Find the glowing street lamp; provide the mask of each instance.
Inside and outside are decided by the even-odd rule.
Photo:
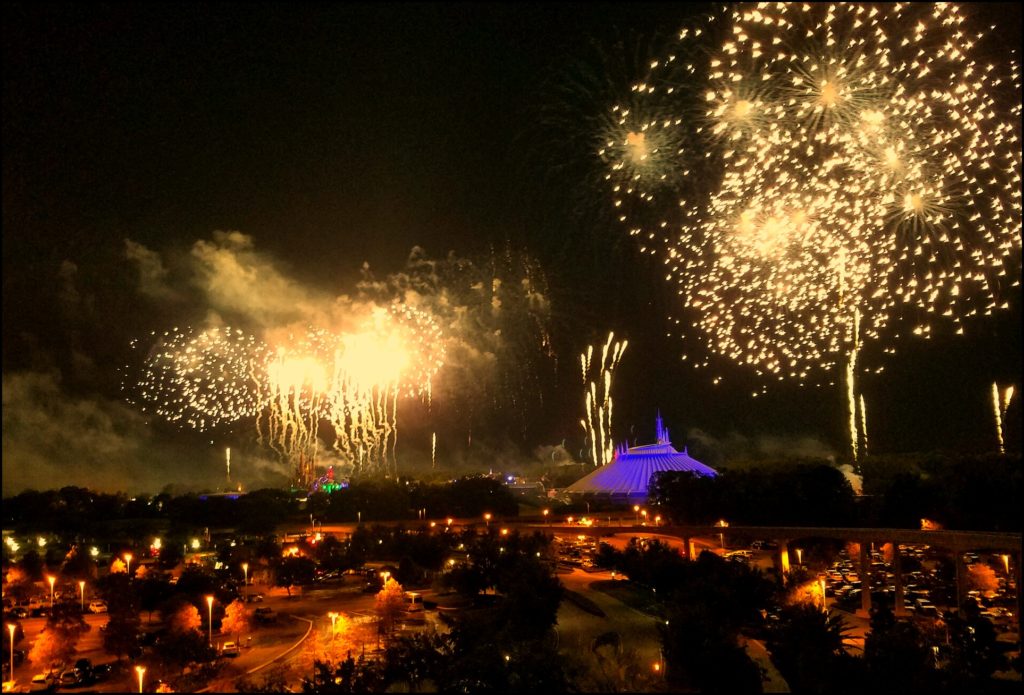
[[[331,620],[332,632],[331,630],[332,638],[332,642],[334,641],[336,626],[336,621],[339,614],[336,612],[332,611],[327,614]]]
[[[134,556],[130,553],[125,553],[123,556],[126,562],[126,572],[129,577],[131,576],[130,571],[130,564]]]
[[[56,577],[51,575],[47,577],[50,587],[50,610],[52,614],[54,598],[54,586]]]
[[[486,523],[487,527],[489,527],[489,523],[492,517],[492,513],[488,512],[484,514],[484,519]]]
[[[633,509],[635,514],[635,524],[639,525],[639,512],[640,508],[639,505],[634,505]]]
[[[15,680],[14,675],[14,640],[16,628],[16,624],[12,623],[6,623],[10,634],[10,680],[13,686]]]
[[[146,670],[144,666],[136,666],[135,669],[138,675],[139,685],[139,693],[143,693],[143,680],[144,674]]]
[[[84,591],[85,581],[80,579],[79,583],[81,600],[81,610],[83,614],[85,612],[84,603]]]
[[[655,516],[655,524],[656,526],[660,526],[661,518],[661,517],[662,516],[659,515]]]
[[[1003,554],[1000,556],[1002,560],[1004,565],[1004,569],[1007,575],[1009,575],[1009,554]]]
[[[391,571],[382,571],[380,576],[382,577],[385,583],[385,585],[391,575]]]
[[[214,596],[210,595],[205,596],[208,607],[209,629],[209,643],[211,647],[213,643],[212,640],[212,607],[214,600]]]
[[[548,518],[550,511],[549,509],[544,509],[543,508],[542,513],[546,524],[548,522]]]
[[[797,555],[798,564],[802,566],[802,549],[800,548],[796,548],[795,551]]]
[[[454,521],[453,518],[450,517],[446,519],[446,526],[450,527]]]
[[[644,519],[644,524],[646,524],[648,514],[647,510],[641,510],[641,512],[640,512]]]

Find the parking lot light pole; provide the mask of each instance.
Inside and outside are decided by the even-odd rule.
[[[84,599],[84,589],[85,583],[84,579],[79,581],[81,600],[81,611],[84,615],[85,610]]]
[[[14,673],[14,649],[15,633],[17,627],[15,623],[8,623],[7,625],[10,635],[10,680],[13,688],[14,680],[15,682]]]
[[[50,587],[50,611],[52,615],[54,597],[54,586],[56,577],[51,575],[47,577]]]
[[[144,666],[136,666],[136,671],[138,675],[139,685],[139,693],[143,693],[143,680],[144,674],[146,670]]]
[[[206,595],[206,601],[208,605],[209,631],[209,643],[211,647],[213,645],[212,638],[212,607],[214,599],[213,595]]]

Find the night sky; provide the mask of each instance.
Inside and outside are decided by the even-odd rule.
[[[130,339],[179,323],[201,322],[205,309],[183,300],[159,303],[139,292],[138,268],[126,257],[126,239],[173,259],[219,230],[239,230],[284,274],[329,296],[350,292],[364,261],[378,274],[398,271],[416,244],[432,256],[480,257],[507,247],[533,255],[544,270],[550,290],[552,339],[561,367],[543,378],[543,398],[526,429],[473,434],[496,450],[529,456],[536,446],[562,442],[574,453],[582,446],[577,353],[612,329],[631,341],[615,385],[616,429],[641,443],[652,440],[655,409],[661,410],[677,444],[717,462],[732,456],[841,453],[844,449],[844,397],[839,388],[773,387],[764,398],[750,399],[753,380],[738,370],[717,387],[679,362],[680,343],[665,337],[668,292],[656,260],[641,256],[613,222],[579,210],[591,193],[553,158],[572,144],[549,118],[560,78],[585,62],[598,46],[614,57],[654,48],[701,6],[633,3],[564,5],[66,5],[4,5],[3,175],[3,265],[4,493],[69,483],[129,489],[207,482],[222,444],[245,447],[248,435],[197,436],[140,420],[122,400],[118,368],[128,360]],[[1020,288],[1009,311],[967,326],[967,338],[942,329],[931,341],[903,341],[881,375],[864,378],[872,446],[875,451],[989,451],[996,447],[988,391],[992,381],[1020,386]],[[964,10],[988,25],[996,17],[1007,48],[1021,44],[1019,5]],[[1009,410],[1008,446],[1020,450],[1020,398]],[[443,450],[454,457],[463,443],[453,434]]]

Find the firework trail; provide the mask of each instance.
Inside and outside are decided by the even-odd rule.
[[[593,346],[588,346],[587,351],[580,356],[581,369],[585,392],[584,404],[585,408],[585,418],[579,421],[591,444],[591,458],[595,466],[599,467],[611,462],[614,456],[614,443],[612,437],[613,402],[611,392],[614,371],[628,345],[628,341],[614,341],[614,334],[612,331],[603,347],[596,377],[588,382],[592,367]]]
[[[899,339],[898,321],[912,320],[914,334],[928,337],[937,321],[950,321],[960,334],[966,318],[1009,306],[998,298],[1011,286],[1019,286],[1021,213],[1020,80],[1016,64],[1005,78],[973,57],[984,35],[969,32],[956,5],[888,4],[738,4],[708,17],[700,29],[681,32],[678,44],[667,58],[653,62],[649,77],[632,87],[626,106],[612,108],[619,129],[605,150],[613,199],[628,230],[653,254],[662,245],[668,280],[677,284],[701,350],[747,366],[763,377],[807,381],[817,373],[845,366],[852,456],[858,452],[854,377],[863,345]],[[709,367],[707,356],[695,366]]]
[[[993,411],[1000,454],[1005,454],[1004,435],[1004,426],[1005,416],[1011,401],[1014,394],[1014,387],[1010,386],[1003,390],[1001,395],[997,383],[992,384],[991,394]]]
[[[289,346],[279,346],[266,371],[266,393],[263,410],[257,420],[258,437],[295,468],[297,479],[302,485],[315,478],[315,461],[318,444],[319,420],[325,415],[329,390],[329,376],[322,356],[327,338],[324,331],[312,331],[297,339],[289,335]]]

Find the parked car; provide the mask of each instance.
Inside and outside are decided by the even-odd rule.
[[[92,670],[92,678],[94,682],[102,682],[109,679],[113,671],[114,665],[110,663],[95,666]]]
[[[222,654],[227,657],[237,657],[240,653],[240,649],[238,643],[231,641],[224,643],[221,650]]]
[[[62,686],[69,686],[78,685],[82,679],[78,672],[74,669],[68,669],[61,673],[59,680],[59,684]]]
[[[250,603],[264,602],[264,596],[260,592],[255,594],[249,594],[246,598],[246,602]]]
[[[40,673],[33,677],[30,684],[30,691],[35,692],[48,691],[56,689],[57,683],[57,678],[49,673]]]
[[[89,603],[89,610],[93,613],[106,613],[108,609],[107,603],[102,600],[95,600]]]

